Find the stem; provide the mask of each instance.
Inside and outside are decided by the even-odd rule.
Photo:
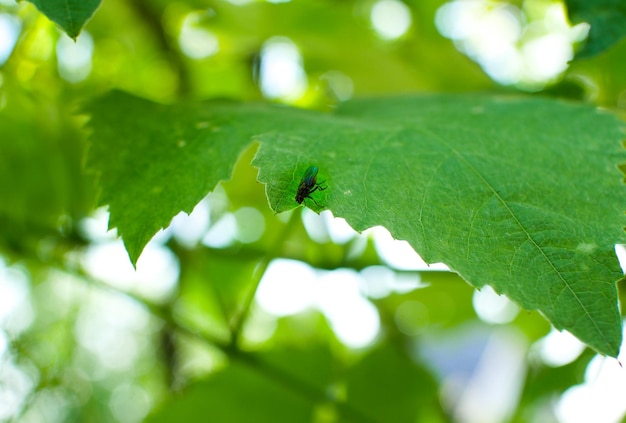
[[[231,327],[231,345],[237,350],[239,341],[243,327],[251,312],[255,296],[262,278],[266,271],[272,259],[277,257],[286,236],[290,233],[298,219],[297,212],[293,211],[283,230],[279,231],[271,245],[267,250],[260,262],[256,268],[252,277],[252,286],[241,311],[233,320]]]

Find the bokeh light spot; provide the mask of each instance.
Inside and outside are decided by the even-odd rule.
[[[395,39],[400,37],[405,34],[410,27],[412,19],[410,10],[407,5],[400,1],[396,0],[380,0],[373,5],[371,12],[371,19],[373,27],[382,38],[387,39]]]
[[[436,25],[441,34],[453,40],[457,48],[478,63],[491,78],[504,85],[516,85],[522,89],[536,90],[555,80],[568,68],[568,62],[573,58],[573,44],[582,40],[586,34],[585,25],[570,26],[567,20],[563,4],[547,2],[534,2],[530,7],[533,11],[531,16],[513,4],[483,0],[466,1],[462,0],[453,0],[440,7],[437,11],[435,19]]]
[[[256,300],[263,309],[272,314],[279,316],[291,315],[305,310],[313,305],[314,291],[314,287],[316,276],[312,268],[308,265],[299,261],[280,259],[271,262],[262,279],[256,294]]]
[[[218,39],[214,34],[201,24],[203,19],[211,12],[208,11],[190,13],[184,18],[181,27],[178,42],[182,52],[189,57],[193,59],[203,59],[211,56],[215,54],[219,51],[219,44]]]
[[[56,46],[58,69],[60,76],[67,81],[73,83],[77,83],[85,80],[91,71],[94,46],[93,39],[87,31],[83,31],[76,41],[76,42],[64,34],[60,36]]]
[[[589,422],[600,423],[609,423],[622,421],[626,411],[626,403],[623,399],[624,392],[626,392],[626,371],[615,359],[598,355],[590,361],[586,370],[584,383],[570,388],[562,395],[556,407],[556,414],[560,423],[585,423]],[[626,353],[620,355],[622,360],[626,357]]]
[[[255,208],[249,207],[242,207],[235,212],[234,216],[237,223],[237,231],[236,238],[239,242],[246,243],[250,243],[258,241],[265,231],[265,219],[261,212]]]
[[[266,41],[263,46],[261,52],[261,60],[259,80],[261,89],[264,95],[271,99],[282,99],[288,101],[292,101],[301,97],[306,91],[308,83],[307,78],[302,65],[302,58],[295,44],[287,38],[283,37],[273,37]]]
[[[578,358],[585,348],[585,345],[567,331],[559,331],[553,328],[549,334],[536,343],[540,357],[544,363],[552,367],[559,367],[570,363]]]
[[[317,303],[319,308],[328,319],[335,334],[344,344],[352,348],[362,348],[371,344],[375,339],[380,329],[380,320],[377,309],[366,299],[359,292],[360,279],[358,273],[347,269],[341,269],[325,273],[319,280],[317,294]]]
[[[519,311],[519,307],[514,303],[509,300],[506,296],[497,294],[490,286],[485,286],[475,291],[473,297],[473,306],[479,318],[487,323],[500,324],[510,323],[517,315]]]
[[[21,21],[15,16],[7,14],[0,14],[0,66],[6,62],[10,56],[15,46],[21,29]]]
[[[202,244],[209,247],[218,248],[223,248],[233,244],[237,235],[237,222],[233,214],[227,213],[222,216],[218,221],[213,224],[205,235],[202,240]]]

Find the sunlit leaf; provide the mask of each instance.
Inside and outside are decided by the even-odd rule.
[[[621,321],[618,313],[615,281],[622,276],[614,251],[614,244],[624,241],[621,175],[617,168],[625,155],[619,142],[622,137],[620,120],[591,107],[542,99],[451,95],[411,96],[348,102],[336,114],[324,114],[262,104],[244,104],[217,102],[158,105],[116,92],[91,105],[94,133],[90,165],[101,173],[102,203],[110,205],[112,227],[118,228],[134,263],[148,240],[180,210],[188,211],[221,180],[227,179],[239,154],[253,139],[262,143],[254,161],[274,212],[296,208],[295,194],[306,168],[316,164],[320,169],[318,177],[329,188],[315,193],[303,203],[317,211],[327,207],[360,231],[383,224],[397,239],[406,239],[427,262],[445,262],[475,287],[489,284],[527,309],[538,309],[559,329],[566,329],[601,353],[616,356],[621,342]]]

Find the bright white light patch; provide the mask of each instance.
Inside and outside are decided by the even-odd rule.
[[[255,208],[249,207],[242,207],[235,212],[234,216],[237,223],[237,234],[236,236],[237,240],[243,243],[251,243],[260,239],[265,230],[265,221],[261,212]]]
[[[536,6],[537,12],[544,14],[531,21],[517,6],[485,0],[466,1],[462,0],[453,0],[439,8],[436,14],[435,23],[441,34],[455,41],[456,47],[481,65],[485,71],[495,80],[505,85],[514,84],[531,89],[540,88],[566,70],[569,61],[573,56],[572,43],[580,41],[585,33],[585,27],[579,25],[572,27],[568,24],[562,4],[550,3]]]
[[[109,214],[105,207],[101,207],[94,212],[88,217],[83,219],[80,223],[80,230],[86,237],[92,241],[99,242],[117,239],[117,230],[115,229],[108,231]]]
[[[137,270],[133,269],[125,249],[121,241],[113,241],[89,247],[83,260],[84,265],[88,272],[96,278],[122,290],[135,292],[149,299],[156,301],[162,301],[168,298],[174,291],[179,273],[179,265],[173,254],[167,249],[151,242],[147,245],[137,263]]]
[[[359,293],[360,278],[356,272],[349,270],[339,270],[327,272],[319,280],[315,271],[307,264],[296,261],[280,259],[272,261],[263,278],[256,295],[256,301],[268,313],[278,316],[285,316],[298,313],[315,306],[325,315],[339,340],[351,348],[359,348],[369,345],[376,337],[380,329],[380,321],[376,308]]]
[[[600,356],[596,356],[587,367],[584,384],[575,386],[567,390],[561,397],[556,408],[556,413],[560,423],[611,423],[621,421],[626,411],[626,403],[623,398],[626,391],[626,371],[615,359]]]
[[[319,243],[325,243],[332,239],[332,243],[341,244],[345,244],[359,234],[342,218],[335,218],[330,210],[326,210],[318,214],[304,207],[302,214],[303,223],[311,239]]]
[[[150,397],[143,388],[133,384],[126,384],[117,387],[113,390],[109,404],[112,414],[122,423],[134,423],[143,421],[150,410],[151,404]]]
[[[303,224],[307,232],[311,239],[318,243],[322,244],[330,241],[326,223],[324,219],[321,214],[319,215],[312,211],[307,208],[303,208],[302,214],[302,218]]]
[[[302,63],[302,58],[297,48],[293,42],[287,38],[281,37],[273,37],[264,43],[261,53],[260,80],[260,86],[263,93],[267,98],[290,100],[295,100],[299,98],[306,92],[307,86],[307,80]]]
[[[388,295],[392,292],[392,287],[395,276],[394,272],[386,266],[371,266],[361,270],[362,282],[362,290],[365,295],[371,298],[377,299],[386,297]]]
[[[0,367],[0,395],[0,421],[12,420],[18,417],[20,412],[24,412],[24,404],[33,387],[34,383],[23,370],[18,367],[13,363],[9,361],[3,361]]]
[[[28,328],[33,320],[34,316],[29,294],[29,279],[26,274],[16,268],[7,267],[9,268],[0,267],[0,325],[10,333],[17,334]]]
[[[279,259],[271,262],[262,279],[256,294],[256,300],[263,309],[272,314],[279,316],[285,316],[295,314],[305,310],[314,305],[316,274],[309,265],[298,261]]]
[[[24,273],[10,268],[2,268],[0,271],[0,325],[6,324],[6,320],[10,318],[13,313],[15,313],[22,303],[28,299],[28,279]]]
[[[72,83],[77,83],[83,80],[89,75],[92,65],[92,58],[94,46],[92,37],[87,31],[83,31],[76,41],[76,42],[64,34],[59,37],[56,48],[58,67],[58,71],[62,78]]]
[[[326,210],[320,214],[326,223],[329,236],[333,243],[342,245],[350,241],[359,234],[349,225],[345,219],[334,217],[330,210]]]
[[[192,248],[198,244],[206,232],[210,222],[210,216],[208,204],[206,200],[199,202],[189,215],[183,212],[174,217],[170,225],[172,231],[175,238],[182,244],[190,248]]]
[[[1,330],[0,331],[0,360],[4,360],[4,354],[7,352],[9,343],[5,332]]]
[[[566,70],[568,66],[568,62],[572,59],[574,54],[572,46],[569,40],[563,34],[548,34],[548,35],[534,39],[526,43],[522,49],[522,53],[526,66],[527,78],[536,81],[541,81],[548,80]]]
[[[371,20],[374,28],[382,38],[389,39],[395,39],[405,34],[411,24],[411,13],[409,8],[403,2],[395,0],[380,0],[372,6],[371,15]]]
[[[377,252],[384,261],[390,266],[396,269],[403,270],[449,270],[448,267],[440,263],[429,265],[425,262],[419,256],[407,242],[393,239],[388,230],[380,226],[369,229],[367,233],[373,233],[375,247]]]
[[[489,286],[485,286],[479,290],[475,290],[473,297],[473,306],[479,318],[487,323],[502,324],[511,322],[517,315],[519,311],[519,307],[503,295],[499,295]]]
[[[496,423],[509,421],[517,406],[523,386],[524,378],[526,371],[525,355],[527,348],[526,339],[520,334],[515,331],[501,329],[494,332],[490,338],[479,361],[473,370],[472,376],[459,399],[454,411],[455,421],[470,423]]]
[[[544,363],[553,367],[559,367],[570,363],[577,359],[583,351],[586,346],[568,332],[564,331],[562,332],[552,329],[550,333],[545,337],[538,341],[539,353]]]
[[[623,273],[626,273],[626,246],[625,246],[621,244],[617,244],[615,247],[615,252],[621,267]]]
[[[11,54],[17,41],[21,28],[21,22],[17,17],[7,14],[0,14],[0,66],[5,63]]]
[[[214,224],[211,227],[202,240],[202,244],[210,247],[219,248],[223,248],[232,244],[235,240],[237,232],[237,222],[233,214],[227,213]]]
[[[142,306],[127,297],[111,295],[100,292],[90,296],[88,301],[83,303],[75,323],[75,333],[78,343],[96,357],[102,365],[109,369],[121,371],[130,370],[135,363],[139,355],[141,337],[139,335],[146,332],[149,319],[149,314]]]
[[[317,302],[320,309],[328,319],[337,337],[346,345],[353,348],[362,348],[372,343],[378,334],[380,327],[380,320],[376,308],[368,301],[359,294],[359,278],[356,272],[349,270],[336,270],[325,274],[319,281],[319,288],[317,292]]]

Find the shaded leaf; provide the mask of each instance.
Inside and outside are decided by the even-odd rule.
[[[0,110],[0,223],[0,246],[8,245],[9,250],[25,252],[25,250],[36,251],[37,241],[49,237],[70,236],[80,218],[84,217],[93,205],[93,181],[84,175],[81,162],[84,151],[84,141],[68,112],[58,105],[39,98],[35,99],[13,90],[14,86],[6,85],[4,93],[7,106]]]
[[[587,41],[583,47],[577,54],[577,58],[582,58],[594,56],[604,51],[622,39],[626,34],[626,3],[620,0],[566,0],[570,20],[574,23],[586,22],[590,24],[590,29]]]

